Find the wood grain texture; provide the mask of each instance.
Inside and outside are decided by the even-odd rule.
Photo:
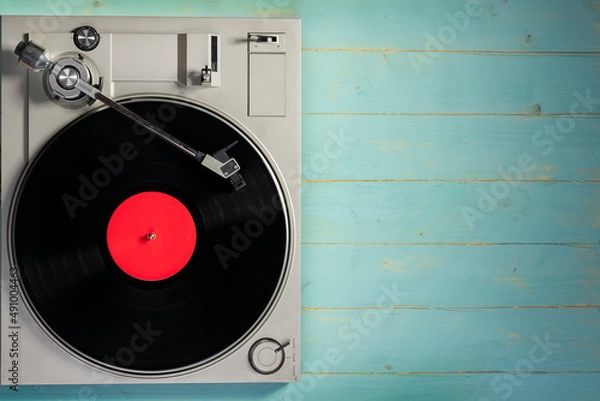
[[[309,183],[303,185],[303,240],[311,242],[468,242],[558,242],[597,243],[600,230],[598,206],[600,199],[600,185],[593,183],[511,183],[499,181],[492,183],[445,183],[353,182]]]
[[[478,0],[478,5],[467,15],[467,0],[378,0],[375,7],[372,2],[365,0],[225,0],[218,1],[198,0],[145,0],[141,2],[114,0],[82,0],[50,1],[28,0],[5,0],[0,3],[2,14],[145,15],[202,16],[300,16],[303,20],[303,47],[310,49],[375,49],[412,50],[436,49],[434,39],[440,42],[442,50],[477,51],[498,50],[502,51],[599,52],[600,39],[596,32],[599,6],[597,1],[578,0],[569,2],[534,0]]]
[[[600,119],[579,117],[562,121],[562,117],[448,116],[305,115],[302,120],[303,140],[302,144],[303,178],[307,180],[473,180],[539,180],[543,181],[566,180],[600,180],[600,158],[597,153],[600,148]],[[525,154],[531,155],[534,166],[527,171],[515,171],[519,166],[519,158]],[[572,121],[572,128],[568,134],[561,134],[558,129],[559,120],[561,125],[568,121]],[[344,141],[338,145],[335,139]]]
[[[433,374],[437,372],[485,371],[521,371],[532,370],[544,372],[561,371],[600,371],[600,337],[589,336],[591,332],[598,329],[600,322],[597,309],[522,309],[429,311],[415,310],[367,310],[334,310],[304,311],[303,316],[303,372],[427,372]],[[379,291],[384,303],[390,303],[389,294],[395,282],[389,282],[387,291]],[[335,359],[330,358],[334,363],[323,363],[326,358],[336,355]],[[520,361],[528,359],[531,363]]]
[[[303,80],[303,98],[302,109],[304,113],[358,113],[477,114],[524,114],[569,113],[577,100],[575,93],[590,90],[593,99],[600,98],[600,55],[571,55],[535,56],[486,54],[436,53],[435,59],[419,64],[412,63],[411,57],[418,57],[420,53],[327,52],[319,53],[303,53],[302,63],[303,75],[311,78]],[[582,112],[600,112],[600,104],[596,103],[589,109],[578,107],[573,109]]]
[[[600,305],[600,273],[597,268],[600,258],[600,246],[520,245],[495,245],[481,246],[449,245],[400,245],[396,246],[376,245],[304,245],[302,249],[303,264],[302,287],[302,305],[306,308],[377,308],[377,300],[384,287],[394,284],[401,295],[393,305],[402,309],[529,307],[546,307]]]
[[[558,374],[507,375],[495,373],[474,373],[422,375],[368,375],[362,374],[304,375],[301,383],[284,386],[272,384],[255,385],[251,384],[227,385],[179,385],[113,386],[109,387],[93,386],[87,387],[59,386],[23,388],[17,398],[31,401],[54,400],[78,400],[90,393],[97,400],[115,401],[126,400],[181,400],[212,401],[216,400],[233,401],[239,400],[252,401],[346,401],[350,399],[382,401],[396,401],[403,399],[414,401],[442,400],[447,401],[473,401],[510,399],[517,401],[533,401],[596,400],[600,389],[600,375],[596,373]],[[15,397],[3,387],[0,391],[0,398]]]

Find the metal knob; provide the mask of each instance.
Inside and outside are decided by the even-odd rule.
[[[89,26],[84,26],[75,30],[73,34],[73,39],[75,46],[81,50],[86,51],[90,51],[96,48],[100,41],[100,35],[93,27]]]
[[[36,43],[32,41],[26,43],[21,41],[15,48],[14,52],[18,57],[18,62],[30,68],[34,71],[37,72],[51,68],[53,64],[48,51]]]
[[[57,79],[58,84],[63,88],[68,90],[73,89],[78,82],[79,78],[79,73],[75,68],[67,66],[61,70],[58,74]]]

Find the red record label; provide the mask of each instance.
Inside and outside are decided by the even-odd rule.
[[[164,280],[178,273],[189,261],[194,251],[196,244],[196,229],[194,221],[188,209],[176,198],[161,192],[142,192],[128,198],[117,207],[110,218],[107,230],[107,241],[109,251],[116,265],[129,275],[140,280],[151,281]]]

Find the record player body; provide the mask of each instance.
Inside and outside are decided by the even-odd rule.
[[[1,312],[2,332],[1,375],[3,385],[74,383],[198,382],[280,382],[300,380],[300,324],[300,25],[298,20],[198,18],[67,17],[60,31],[47,32],[31,23],[32,17],[2,17],[2,264]],[[42,72],[27,71],[7,49],[17,49],[21,63]]]

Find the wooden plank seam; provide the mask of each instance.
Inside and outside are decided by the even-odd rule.
[[[471,25],[471,19],[475,19],[480,18],[486,14],[485,9],[479,0],[467,0],[464,5],[464,11],[458,11],[453,14],[447,12],[443,15],[449,23],[440,27],[437,32],[437,37],[429,32],[425,33],[426,40],[424,48],[429,53],[407,53],[407,56],[416,74],[421,76],[422,72],[421,67],[424,64],[431,65],[440,52],[447,51],[447,46],[451,45],[458,39],[459,33],[464,33]],[[507,4],[507,0],[490,0],[490,4],[487,12],[496,15],[500,14]]]
[[[299,192],[301,189],[301,183],[306,181],[315,180],[326,171],[327,171],[333,162],[339,159],[343,156],[344,152],[348,150],[350,146],[356,142],[356,138],[347,134],[345,128],[340,126],[337,130],[327,129],[327,138],[319,151],[312,151],[310,159],[302,164],[302,171],[298,171],[294,168],[286,174],[285,179],[290,188],[296,188]]]
[[[376,304],[380,309],[364,310],[360,319],[354,318],[340,325],[337,330],[337,339],[336,346],[330,345],[322,354],[322,358],[302,363],[309,369],[308,373],[320,373],[315,375],[305,375],[301,382],[291,384],[286,387],[284,394],[268,399],[274,401],[296,401],[305,399],[306,395],[312,392],[328,377],[327,373],[333,372],[332,368],[338,365],[343,361],[345,353],[356,352],[364,338],[368,337],[383,321],[382,310],[400,304],[402,299],[406,298],[411,294],[401,290],[397,282],[386,285],[382,284],[379,288],[380,292],[376,299]],[[337,347],[346,342],[344,349]]]
[[[594,110],[594,105],[600,104],[600,98],[593,98],[590,89],[586,89],[585,95],[578,91],[572,93],[576,100],[572,102],[570,109],[571,115],[558,117],[554,124],[544,126],[543,130],[539,128],[531,137],[531,142],[534,147],[543,149],[537,158],[528,153],[523,153],[516,158],[516,164],[508,167],[498,165],[497,170],[504,179],[493,182],[487,191],[484,187],[478,187],[477,191],[479,196],[476,207],[463,205],[460,211],[469,230],[474,231],[476,221],[483,219],[498,208],[499,202],[509,197],[512,189],[520,185],[526,173],[533,171],[539,161],[551,155],[556,148],[556,144],[562,142],[568,134],[572,133],[576,127],[576,120],[572,115],[577,114],[582,108],[590,112]]]
[[[563,345],[559,342],[551,341],[549,333],[546,333],[543,340],[538,335],[534,335],[532,339],[534,343],[529,350],[528,355],[518,360],[515,364],[514,371],[520,373],[500,373],[493,376],[490,381],[490,392],[497,395],[491,398],[485,397],[480,397],[478,401],[490,401],[494,398],[500,397],[504,401],[508,400],[513,394],[515,388],[524,385],[525,379],[532,375],[536,370],[536,366],[541,366],[547,361],[548,357],[552,356],[556,350]]]

